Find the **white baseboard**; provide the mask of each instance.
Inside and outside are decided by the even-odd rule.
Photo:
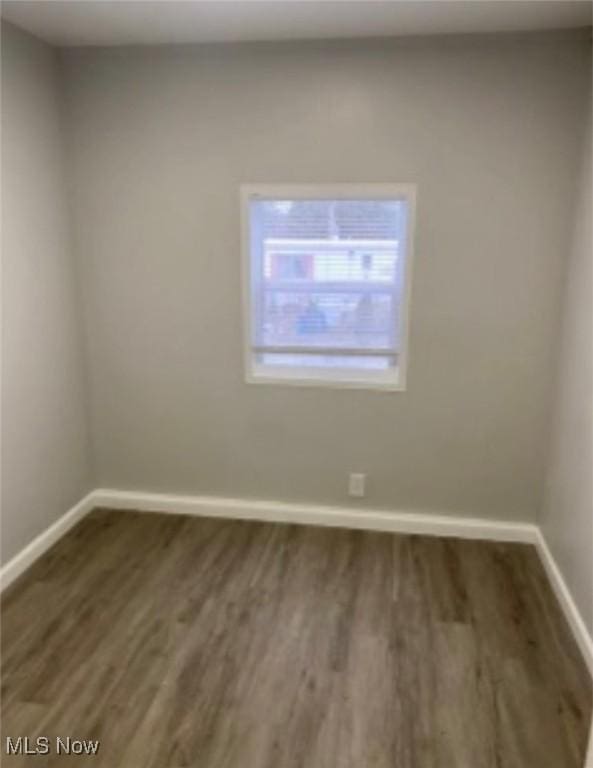
[[[200,496],[191,496],[98,489],[92,495],[95,506],[211,517],[293,523],[373,530],[389,532],[517,542],[536,543],[538,530],[534,524],[505,521],[492,521],[475,518],[424,513],[324,506],[299,503]]]
[[[572,597],[571,593],[554,558],[540,529],[538,527],[537,532],[536,547],[553,590],[558,600],[589,670],[593,678],[593,639],[589,633],[578,608]]]
[[[94,507],[93,492],[90,492],[49,527],[35,538],[0,569],[0,590],[4,590],[36,560],[43,554]]]

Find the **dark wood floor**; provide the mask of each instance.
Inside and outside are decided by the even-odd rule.
[[[592,704],[591,682],[540,566],[535,550],[527,546],[97,510],[64,538],[9,590],[3,602],[3,754],[7,737],[46,735],[101,740],[97,757],[2,757],[2,766],[80,765],[120,768],[582,768]]]

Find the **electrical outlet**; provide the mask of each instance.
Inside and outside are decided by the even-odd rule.
[[[362,473],[351,473],[349,476],[349,495],[352,497],[364,497],[365,491],[366,475]]]

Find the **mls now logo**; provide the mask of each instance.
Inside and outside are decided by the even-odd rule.
[[[68,737],[64,738],[60,737],[56,737],[54,745],[48,737],[42,736],[32,739],[23,736],[15,738],[9,737],[6,738],[6,753],[10,755],[46,755],[50,753],[54,747],[56,754],[73,755],[93,755],[98,752],[100,744],[99,740],[79,740]]]

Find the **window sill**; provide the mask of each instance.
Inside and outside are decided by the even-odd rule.
[[[367,377],[353,377],[350,371],[341,376],[334,371],[314,374],[308,371],[297,371],[290,369],[284,372],[272,372],[269,368],[261,369],[253,368],[246,373],[246,384],[257,384],[299,387],[317,387],[333,389],[349,389],[391,392],[406,392],[406,384],[401,372],[391,373],[387,376]]]

